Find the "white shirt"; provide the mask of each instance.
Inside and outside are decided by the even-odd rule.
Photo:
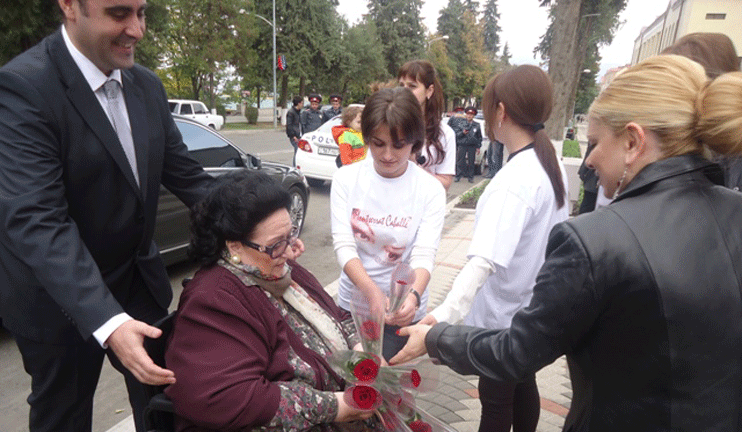
[[[464,322],[469,325],[493,329],[508,328],[515,313],[530,302],[537,275],[545,260],[545,252],[549,234],[554,225],[567,219],[569,203],[566,192],[567,180],[565,171],[560,160],[559,165],[565,187],[565,204],[558,209],[551,183],[532,148],[519,153],[499,171],[485,189],[477,204],[474,234],[467,254],[470,259],[482,258],[495,270],[486,279],[482,287],[455,283],[444,302],[432,313],[438,321],[454,322],[468,311]]]
[[[395,178],[386,178],[379,175],[374,168],[372,156],[362,161],[342,167],[334,174],[331,189],[331,216],[333,241],[339,264],[343,268],[352,258],[359,258],[367,274],[385,294],[389,294],[392,271],[398,262],[408,262],[413,269],[422,268],[431,272],[440,238],[445,214],[445,192],[440,182],[415,164],[409,161],[405,173]],[[348,310],[351,296],[357,289],[348,276],[342,271],[339,283],[338,305]],[[421,297],[421,305],[414,319],[419,320],[425,315],[428,293],[427,288]]]
[[[112,71],[111,75],[107,76],[75,47],[66,31],[65,26],[62,24],[62,33],[65,44],[73,60],[78,67],[94,93],[107,117],[112,121],[108,113],[107,105],[108,101],[102,88],[103,84],[109,79],[114,79],[120,82],[123,90],[123,83],[121,77],[121,71],[117,69]],[[126,313],[121,313],[111,318],[93,333],[94,337],[103,348],[107,348],[105,342],[118,327],[125,322],[134,319]],[[119,103],[119,107],[125,115],[127,123],[129,121],[128,116],[128,112],[123,98],[118,98]],[[129,130],[131,129],[128,123]]]
[[[422,167],[427,171],[433,174],[442,174],[455,175],[456,171],[456,142],[455,133],[452,128],[448,125],[446,121],[441,120],[440,126],[441,132],[439,137],[441,145],[445,153],[444,159],[438,163],[433,163],[437,158],[438,152],[434,146],[429,147],[432,157],[428,160],[429,156],[427,152],[429,148],[423,147],[422,153],[426,158],[426,162]]]

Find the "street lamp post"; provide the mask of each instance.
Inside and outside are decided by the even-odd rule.
[[[450,37],[447,35],[442,35],[444,36],[437,37],[428,41],[427,44],[427,50],[431,50],[430,49],[432,42],[434,42],[440,40],[446,40]]]
[[[276,28],[275,24],[276,20],[275,15],[275,0],[273,0],[272,5],[272,16],[273,20],[272,22],[260,15],[251,13],[256,17],[262,20],[271,26],[272,30],[273,48],[273,62],[272,66],[273,80],[273,100],[274,104],[273,113],[273,124],[274,130],[277,126],[277,100],[276,93],[277,95],[276,76],[277,61],[276,50]]]

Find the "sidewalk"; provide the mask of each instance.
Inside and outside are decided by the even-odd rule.
[[[454,208],[459,199],[453,199],[448,205],[442,235],[429,285],[428,309],[431,310],[443,302],[456,276],[466,262],[466,253],[473,234],[474,222],[474,211]],[[478,397],[477,385],[478,377],[458,375],[446,366],[440,366],[441,382],[435,392],[417,396],[417,401],[420,407],[455,428],[460,432],[474,432],[478,430],[481,407]],[[572,399],[572,393],[565,358],[561,357],[555,362],[539,371],[536,376],[541,399],[541,410],[537,432],[556,432],[561,430]],[[134,432],[131,415],[107,432]],[[324,288],[334,297],[337,293],[337,280]]]

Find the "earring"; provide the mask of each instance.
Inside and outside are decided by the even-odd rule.
[[[230,256],[230,259],[231,263],[236,265],[241,263],[241,259],[238,255],[234,254]]]
[[[628,167],[625,167],[625,169],[618,183],[616,190],[615,190],[613,195],[612,200],[616,199],[620,191],[627,174],[627,171]]]
[[[500,120],[498,123],[498,129],[502,127],[501,126],[502,122]]]

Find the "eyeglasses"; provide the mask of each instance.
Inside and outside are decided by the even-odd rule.
[[[293,226],[288,238],[281,239],[272,245],[268,246],[259,245],[249,241],[242,241],[241,243],[248,247],[267,254],[274,259],[281,256],[285,253],[287,246],[293,246],[297,240],[299,235],[299,227]]]

